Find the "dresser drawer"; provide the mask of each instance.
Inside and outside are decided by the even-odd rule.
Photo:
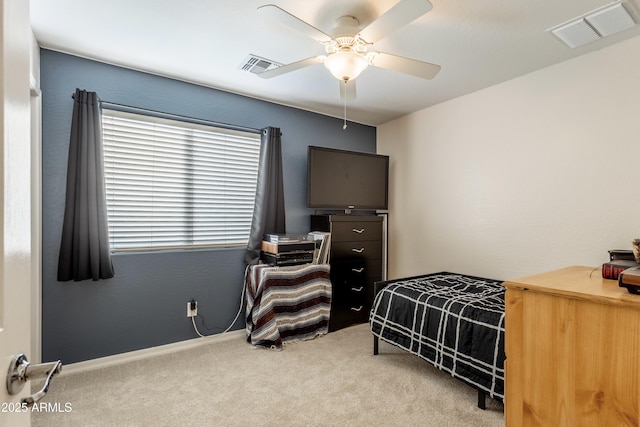
[[[333,242],[339,242],[369,240],[381,240],[383,235],[383,217],[375,215],[312,215],[310,223],[312,231],[320,231],[331,232]]]
[[[368,297],[367,286],[365,281],[357,282],[337,284],[333,287],[332,303],[333,301],[335,306],[343,305],[349,308],[353,308],[357,311],[359,311],[359,307],[369,306],[367,298]]]
[[[382,259],[369,259],[371,260],[366,260],[365,265],[365,279],[367,283],[372,284],[375,282],[383,280],[382,273]]]
[[[372,283],[382,280],[382,259],[376,259],[370,260],[366,259],[344,259],[331,262],[331,280],[336,290],[350,289],[356,292],[362,292],[357,289],[364,286],[366,296],[373,290]]]
[[[354,285],[348,286],[335,286],[332,298],[332,303],[330,319],[330,329],[335,330],[336,326],[363,322],[367,321],[369,312],[371,308],[371,303],[368,299],[367,287],[363,284],[358,286]]]
[[[378,240],[379,241],[363,241],[337,242],[333,241],[331,245],[331,260],[335,260],[347,258],[364,259],[378,259],[382,258],[382,242]]]
[[[332,306],[329,324],[329,331],[332,332],[354,324],[362,323],[366,323],[368,319],[370,308],[362,305],[355,306],[347,306],[341,305],[339,306]]]
[[[333,222],[331,227],[332,241],[336,242],[363,241],[378,240],[382,240],[382,231],[381,222],[351,221],[353,222]]]
[[[367,297],[364,286],[354,287],[356,286],[346,289],[341,292],[337,291],[337,297],[332,301],[334,312],[342,310],[352,314],[358,313],[362,311],[369,311],[371,306],[366,299]]]
[[[368,269],[365,260],[353,259],[346,259],[333,261],[331,264],[330,274],[332,283],[337,289],[348,288],[352,286],[358,287],[368,282]]]

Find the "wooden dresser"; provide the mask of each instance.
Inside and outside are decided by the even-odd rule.
[[[600,268],[575,266],[506,282],[505,367],[505,418],[507,426],[638,426],[640,401],[640,296],[630,294],[615,281],[602,279]]]
[[[367,322],[373,299],[373,282],[383,280],[383,217],[375,215],[311,215],[311,231],[326,231],[331,233],[330,263],[332,288],[332,304],[329,325],[329,331],[334,331],[353,324]]]

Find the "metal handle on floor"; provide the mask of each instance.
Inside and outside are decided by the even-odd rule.
[[[45,396],[53,376],[60,373],[62,368],[62,363],[60,360],[53,362],[34,364],[29,363],[27,357],[23,354],[19,354],[12,358],[7,376],[6,386],[9,394],[14,395],[20,392],[27,381],[44,377],[46,378],[42,388],[32,395],[22,399],[21,402],[26,404],[30,407]]]

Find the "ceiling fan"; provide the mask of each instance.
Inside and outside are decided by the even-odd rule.
[[[314,56],[259,73],[262,78],[272,78],[298,69],[316,64],[323,63],[333,76],[340,80],[345,89],[340,91],[340,97],[343,101],[356,99],[355,78],[370,65],[392,70],[426,79],[432,79],[439,71],[441,66],[409,58],[368,50],[372,45],[393,32],[423,15],[433,8],[429,0],[401,0],[385,13],[363,29],[359,29],[359,21],[354,16],[342,16],[336,19],[336,25],[328,34],[279,7],[271,4],[258,7],[259,12],[310,37],[324,45],[326,55]]]

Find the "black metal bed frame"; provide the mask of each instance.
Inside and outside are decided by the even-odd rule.
[[[477,407],[485,411],[486,407],[486,400],[487,394],[483,391],[459,378],[456,378],[463,382],[471,387],[476,389],[478,394],[477,397]],[[388,280],[386,281],[382,281],[374,282],[374,295],[377,295],[379,291],[389,284],[398,281],[396,280]],[[373,354],[378,356],[379,352],[379,337],[373,334]],[[404,280],[409,280],[421,277],[425,275],[419,275],[401,279]],[[495,399],[501,401],[501,399],[497,398]]]

